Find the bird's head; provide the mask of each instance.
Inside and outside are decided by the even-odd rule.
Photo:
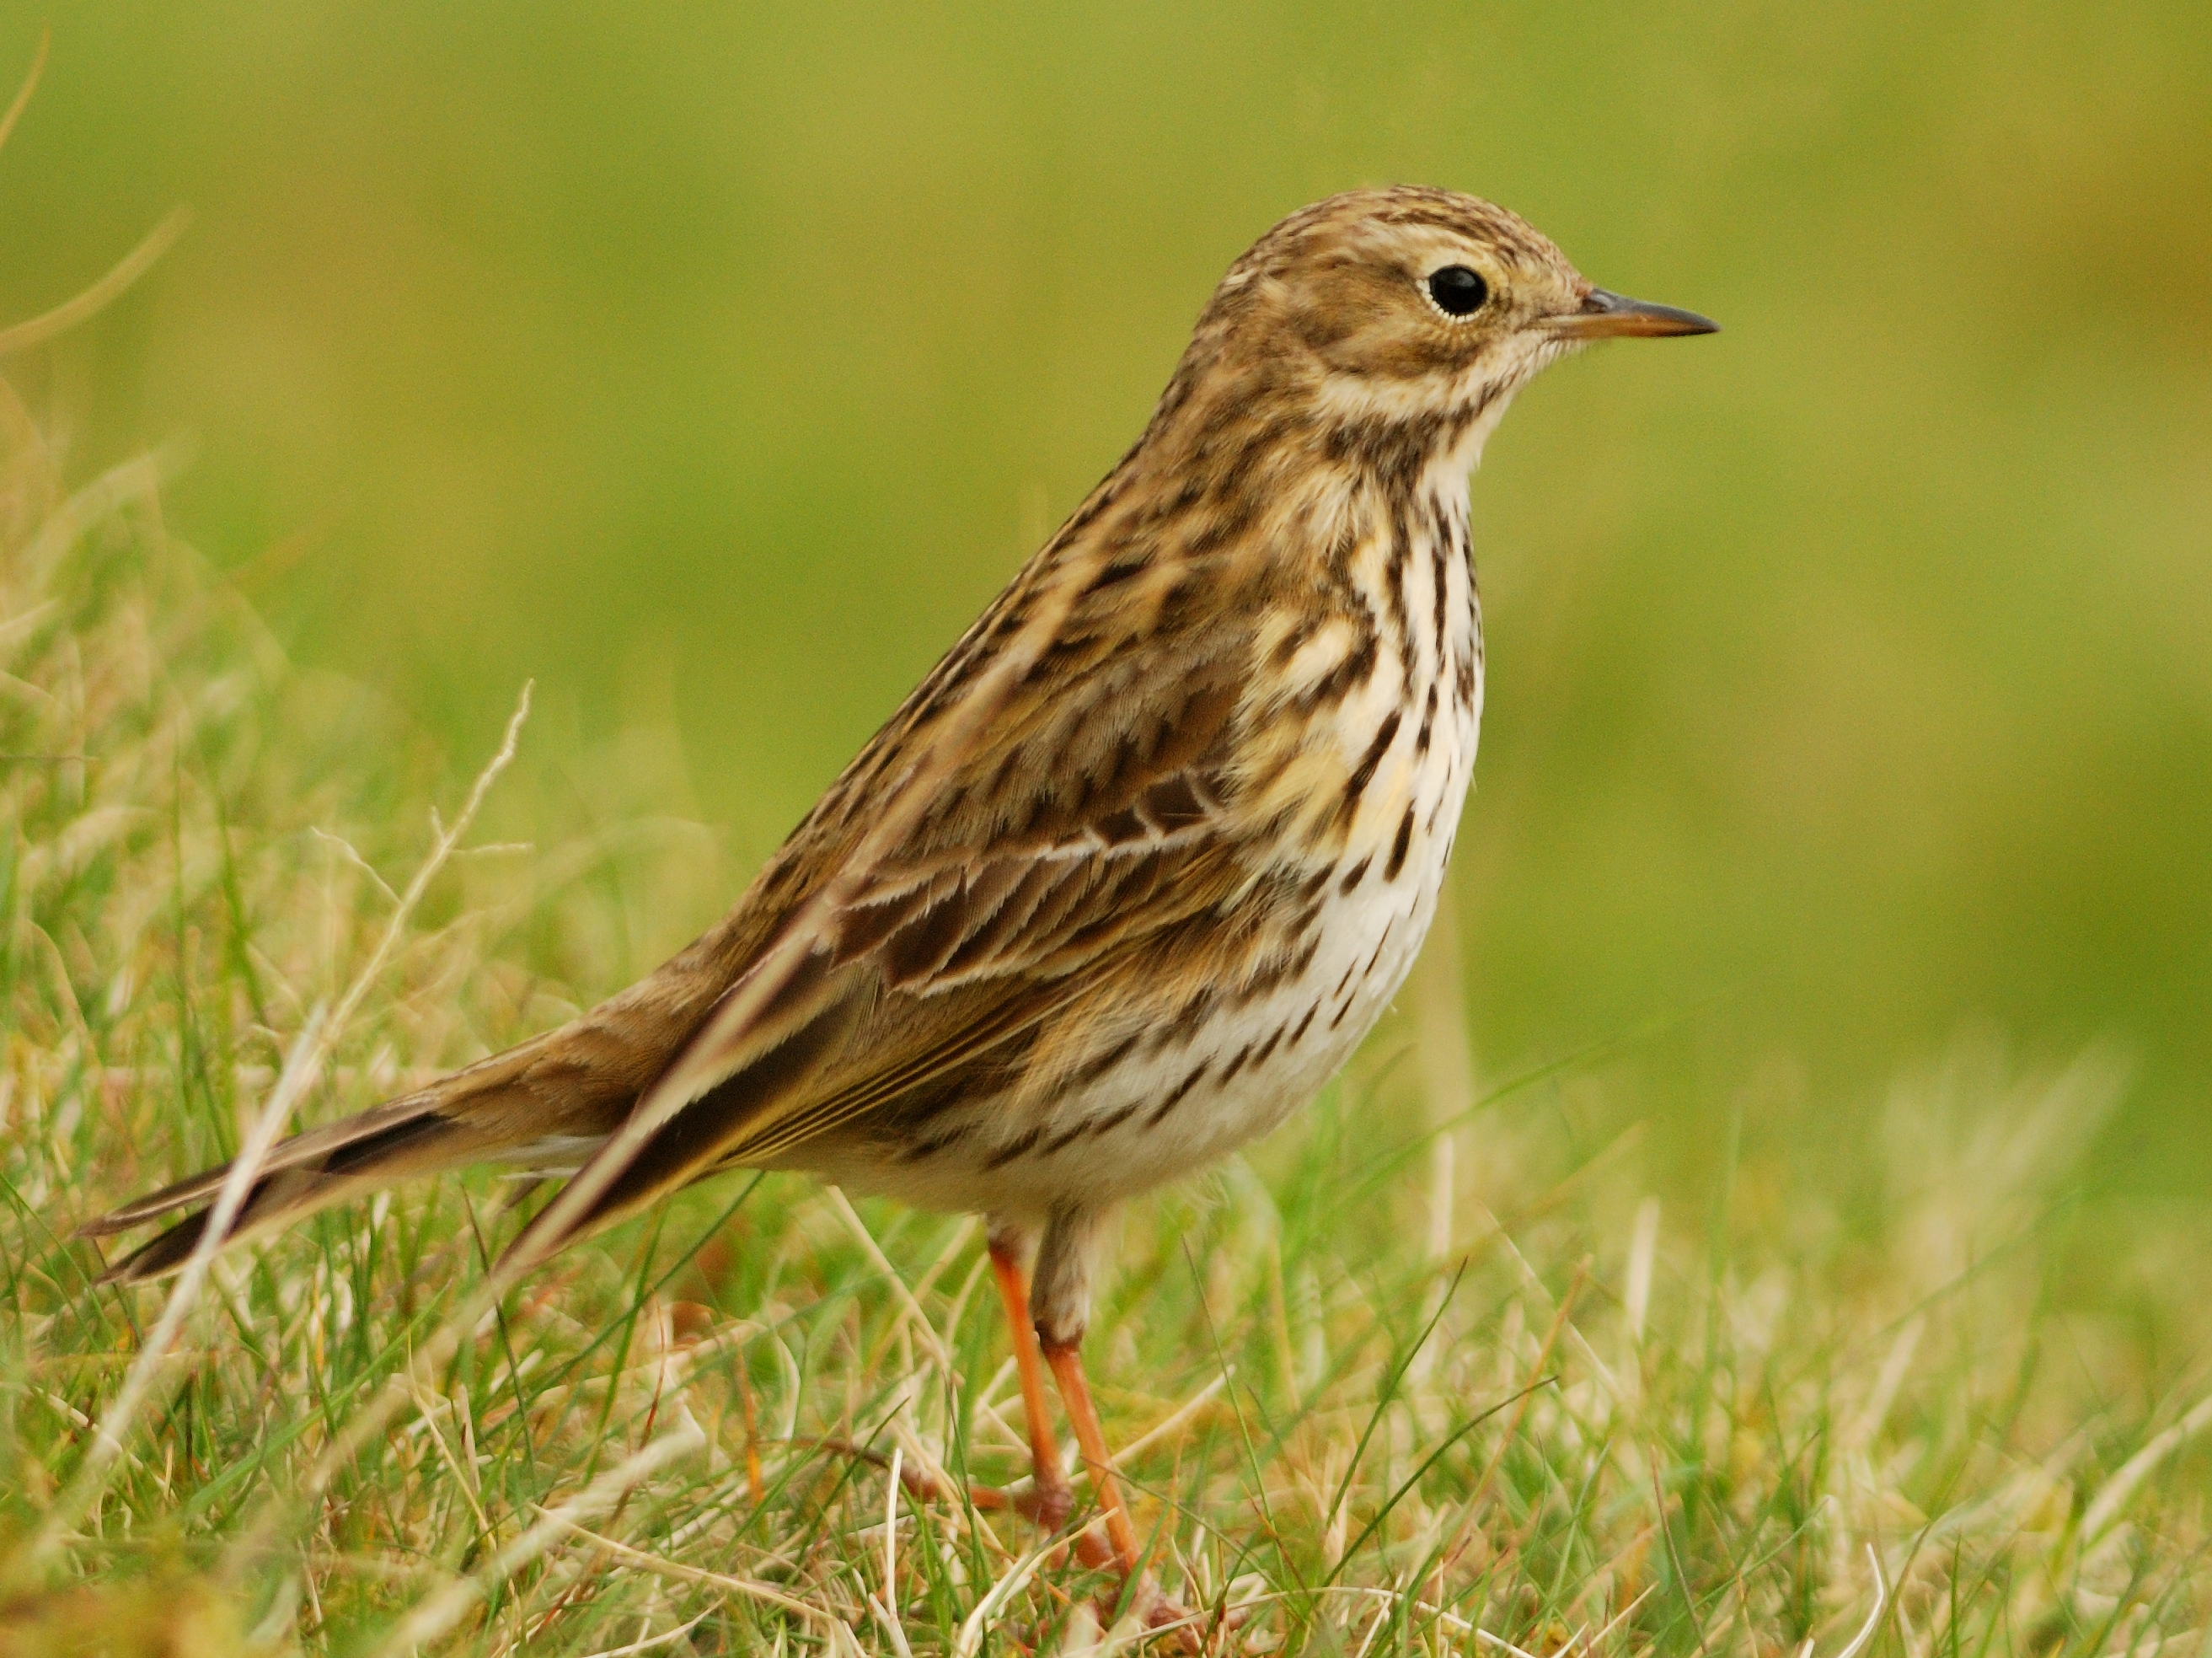
[[[1558,356],[1601,338],[1712,332],[1717,326],[1692,313],[1624,298],[1593,286],[1548,239],[1512,213],[1475,198],[1433,188],[1401,186],[1344,192],[1297,212],[1275,226],[1231,268],[1205,312],[1178,379],[1187,393],[1292,410],[1321,426],[1387,439],[1418,435],[1422,451],[1472,454],[1514,391]]]

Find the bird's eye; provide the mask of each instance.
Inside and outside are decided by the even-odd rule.
[[[1429,296],[1438,308],[1451,317],[1466,317],[1481,306],[1488,296],[1488,285],[1481,275],[1465,265],[1449,265],[1435,271],[1427,280]]]

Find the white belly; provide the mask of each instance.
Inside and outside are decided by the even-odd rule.
[[[984,1210],[1038,1220],[1073,1202],[1089,1207],[1124,1198],[1195,1172],[1273,1129],[1313,1097],[1346,1062],[1402,984],[1433,919],[1474,759],[1473,711],[1437,736],[1446,763],[1427,771],[1413,798],[1416,827],[1401,867],[1389,873],[1389,848],[1402,804],[1386,819],[1392,832],[1374,846],[1352,846],[1333,873],[1319,920],[1320,944],[1306,972],[1210,1020],[1187,1039],[1140,1051],[1091,1082],[1016,1113],[1002,1100],[979,1101],[957,1113],[972,1127],[927,1157],[900,1158],[882,1147],[810,1148],[805,1161],[842,1185],[945,1210]],[[1341,877],[1363,861],[1366,867],[1347,892]]]

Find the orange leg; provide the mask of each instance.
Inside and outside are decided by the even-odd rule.
[[[1144,1620],[1153,1628],[1188,1618],[1182,1607],[1161,1597],[1142,1570],[1135,1530],[1121,1496],[1077,1343],[1040,1343],[1030,1310],[1025,1277],[1017,1255],[993,1240],[989,1253],[1010,1325],[1031,1442],[1037,1490],[1035,1517],[1049,1530],[1064,1524],[1073,1503],[1050,1426],[1043,1380],[1044,1362],[1052,1369],[1103,1510],[1108,1540],[1102,1543],[1094,1527],[1085,1528],[1074,1541],[1079,1558],[1090,1568],[1119,1570],[1125,1585],[1150,1604]],[[1177,1643],[1186,1651],[1199,1652],[1205,1643],[1196,1629],[1184,1628]],[[1110,1601],[1100,1605],[1102,1617],[1113,1615]]]
[[[1012,1249],[994,1240],[989,1246],[989,1258],[1008,1321],[1023,1396],[1027,1429],[1032,1453],[1034,1477],[1040,1500],[1039,1522],[1051,1530],[1064,1523],[1073,1506],[1073,1494],[1066,1484],[1059,1448],[1050,1423],[1044,1389],[1042,1368],[1029,1309],[1026,1281],[1022,1265]]]
[[[1053,1371],[1100,1503],[1116,1563],[1126,1576],[1135,1579],[1142,1566],[1134,1529],[1122,1501],[1112,1470],[1111,1456],[1092,1400],[1078,1343],[1047,1344],[1043,1353]]]
[[[1054,1375],[1100,1502],[1112,1547],[1109,1561],[1121,1571],[1126,1593],[1133,1590],[1145,1624],[1153,1631],[1181,1624],[1176,1634],[1176,1644],[1186,1653],[1203,1652],[1209,1641],[1183,1607],[1161,1595],[1148,1575],[1144,1573],[1135,1530],[1118,1490],[1103,1429],[1088,1386],[1078,1342],[1060,1343],[1046,1340],[1043,1353]],[[1235,1621],[1216,1616],[1217,1627]],[[1101,1612],[1110,1615],[1114,1608],[1102,1603]]]
[[[1048,1532],[1064,1525],[1073,1507],[1073,1494],[1066,1481],[1057,1442],[1051,1426],[1038,1341],[1029,1306],[1027,1285],[1022,1264],[1012,1248],[994,1239],[989,1245],[989,1258],[1006,1311],[1024,1398],[1026,1423],[1031,1447],[1036,1498],[1034,1519]],[[1096,1568],[1117,1564],[1123,1552],[1118,1542],[1111,1551],[1087,1528],[1074,1539],[1077,1554],[1085,1565]],[[1109,1511],[1109,1533],[1119,1505],[1115,1503]],[[1095,1417],[1091,1417],[1091,1432],[1097,1433]]]
[[[1022,1389],[1034,1469],[1033,1490],[1019,1496],[994,1488],[970,1487],[968,1498],[979,1509],[1019,1511],[1051,1532],[1064,1527],[1075,1505],[1051,1423],[1043,1375],[1049,1363],[1099,1498],[1106,1536],[1102,1539],[1095,1521],[1076,1534],[1073,1547],[1085,1567],[1117,1572],[1146,1606],[1145,1622],[1154,1628],[1188,1618],[1182,1608],[1161,1597],[1142,1570],[1135,1529],[1122,1502],[1076,1343],[1042,1344],[1030,1313],[1026,1276],[1014,1246],[994,1238],[988,1244],[989,1258],[1006,1314]],[[902,1471],[904,1484],[921,1501],[945,1496],[933,1482],[912,1469]],[[1205,1643],[1194,1628],[1179,1631],[1179,1643],[1185,1651],[1198,1652]],[[1099,1604],[1101,1617],[1113,1616],[1112,1598]]]

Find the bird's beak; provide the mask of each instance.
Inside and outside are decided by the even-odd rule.
[[[1718,332],[1718,325],[1701,315],[1682,309],[1627,298],[1601,289],[1591,289],[1577,310],[1553,318],[1550,330],[1558,336],[1577,341],[1619,337],[1656,337]]]

